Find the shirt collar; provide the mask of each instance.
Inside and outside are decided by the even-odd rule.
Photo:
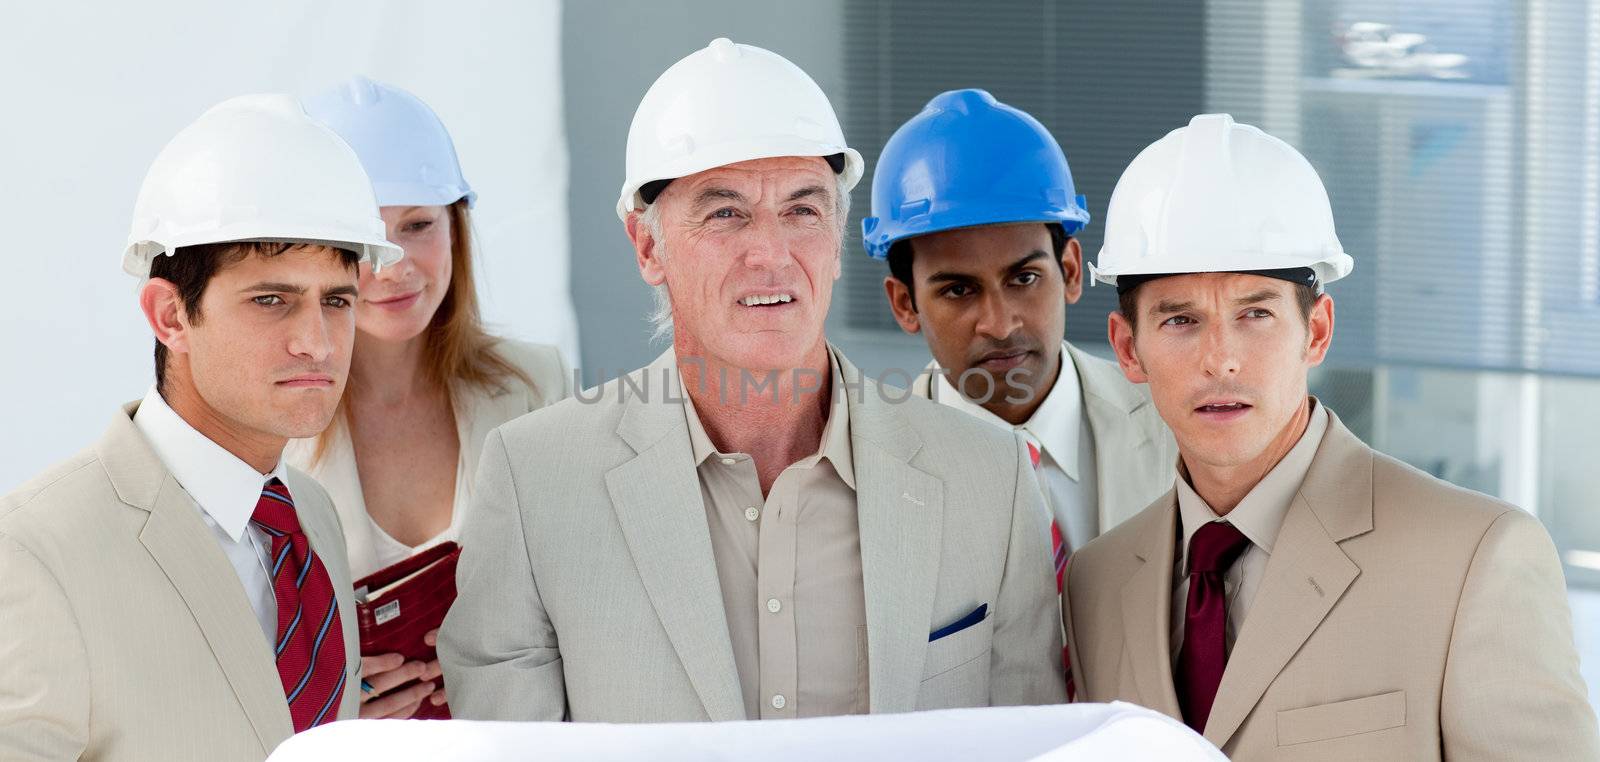
[[[1327,410],[1313,398],[1312,409],[1306,430],[1296,444],[1240,502],[1225,518],[1253,544],[1270,555],[1279,529],[1309,469],[1328,426]],[[1181,551],[1185,570],[1187,566],[1187,549],[1194,534],[1206,523],[1221,520],[1189,483],[1180,458],[1180,474],[1175,483],[1183,533]]]
[[[1073,359],[1064,342],[1061,351],[1061,365],[1057,378],[1032,416],[1022,424],[1015,426],[961,395],[949,381],[945,373],[935,373],[936,397],[939,403],[955,408],[1005,429],[1021,432],[1063,471],[1074,482],[1079,480],[1079,449],[1083,410],[1081,385]]]
[[[196,430],[170,407],[153,386],[139,405],[133,420],[167,469],[207,515],[236,542],[241,540],[260,498],[264,484],[271,478],[284,479],[286,468],[281,458],[272,472],[264,475]]]
[[[827,459],[841,478],[852,490],[856,489],[852,460],[853,456],[850,440],[850,425],[847,399],[849,393],[844,389],[842,373],[830,347],[829,358],[832,391],[828,417],[823,430],[818,452],[793,465],[809,468],[821,459]],[[717,451],[706,432],[690,397],[685,393],[680,371],[674,382],[678,384],[689,432],[694,463],[697,467],[711,457],[735,457]]]

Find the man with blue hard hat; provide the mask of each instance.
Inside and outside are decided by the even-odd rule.
[[[941,93],[890,137],[878,162],[873,182],[871,215],[862,222],[867,253],[890,264],[884,287],[898,324],[907,332],[924,335],[935,361],[914,382],[912,391],[1019,433],[1028,441],[1052,517],[1058,579],[1068,553],[1140,510],[1170,485],[1176,456],[1173,440],[1144,391],[1126,380],[1115,366],[1064,342],[1065,307],[1081,298],[1083,283],[1082,251],[1073,234],[1090,221],[1083,197],[1077,195],[1065,154],[1039,121],[979,89]]]

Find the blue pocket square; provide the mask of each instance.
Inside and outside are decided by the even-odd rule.
[[[955,634],[981,622],[987,617],[987,603],[980,605],[971,612],[954,622],[931,633],[929,637],[930,643]]]

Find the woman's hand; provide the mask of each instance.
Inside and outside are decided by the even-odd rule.
[[[435,691],[436,685],[433,681],[440,675],[438,662],[406,661],[399,652],[373,656],[362,656],[361,663],[363,685],[359,715],[361,719],[409,719]],[[424,681],[391,694],[392,689],[418,679]]]

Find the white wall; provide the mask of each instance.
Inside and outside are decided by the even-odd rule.
[[[567,154],[562,105],[559,0],[447,3],[418,0],[283,0],[255,4],[168,0],[158,5],[74,1],[8,4],[0,30],[0,71],[4,71],[4,105],[0,107],[0,221],[3,233],[0,327],[0,494],[94,441],[120,403],[140,397],[152,381],[152,340],[134,301],[135,282],[118,265],[139,183],[150,162],[168,139],[212,104],[239,93],[268,91],[308,92],[358,72],[410,89],[435,108],[453,135],[467,177],[479,194],[475,217],[480,243],[479,289],[490,328],[505,335],[560,344],[575,361],[578,342],[568,284]]]

